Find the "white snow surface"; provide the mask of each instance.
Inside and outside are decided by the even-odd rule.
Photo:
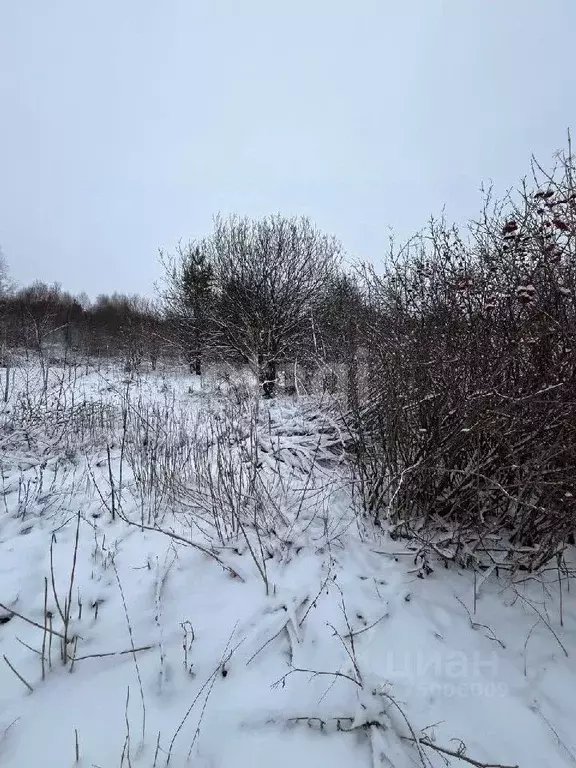
[[[41,369],[24,363],[9,374],[14,377],[0,419],[0,442],[3,500],[0,510],[0,688],[0,766],[8,768],[172,766],[305,768],[309,766],[463,766],[457,752],[482,764],[558,768],[576,764],[576,587],[553,568],[538,577],[476,574],[434,563],[428,576],[419,571],[411,542],[392,540],[357,514],[346,466],[338,452],[338,429],[323,403],[304,398],[257,403],[249,381],[214,372],[202,381],[175,371],[159,371],[128,377],[115,365],[52,369],[43,398]],[[229,498],[218,484],[227,473],[240,495]],[[69,638],[63,664],[60,637],[44,630],[45,625]],[[427,740],[453,754],[430,749]]]

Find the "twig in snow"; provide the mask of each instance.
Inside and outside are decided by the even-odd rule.
[[[407,716],[404,711],[391,695],[383,691],[382,694],[400,713],[412,735],[412,740],[415,744],[418,752],[421,763],[426,768],[426,759],[421,747],[422,739],[417,736]]]
[[[294,668],[273,683],[272,686],[274,688],[280,685],[284,688],[286,679],[294,673],[307,673],[313,676],[311,677],[322,676],[330,676],[342,678],[347,680],[362,688],[361,683],[348,674],[335,671],[330,672],[326,671],[320,671],[302,668]]]
[[[298,626],[302,626],[309,613],[312,608],[316,606],[318,600],[330,580],[332,575],[330,566],[327,575],[318,592],[316,596],[310,603],[306,611],[300,621]]]
[[[183,645],[182,643],[184,659],[183,660],[184,668],[188,674],[192,674],[192,665],[189,665],[188,659],[188,655],[191,650],[195,638],[195,634],[193,626],[190,621],[185,621],[180,624],[183,631]]]
[[[345,638],[352,637],[356,637],[361,634],[368,631],[374,627],[381,622],[381,621],[389,616],[389,612],[387,612],[381,616],[381,617],[371,624],[359,630],[353,632],[349,635],[344,635]]]
[[[6,663],[11,670],[22,683],[27,687],[30,692],[33,692],[33,688],[18,672],[13,666],[5,655],[3,653],[3,658]]]
[[[2,745],[6,739],[9,731],[20,719],[20,717],[18,717],[9,724],[4,730],[0,737],[0,745]]]
[[[477,768],[519,768],[519,765],[510,765],[495,763],[488,763],[479,761],[465,755],[464,752],[465,747],[463,742],[458,750],[451,750],[436,744],[428,739],[428,737],[421,737],[418,742],[423,746],[434,750],[441,754],[456,758]],[[410,737],[402,737],[403,739],[414,742],[416,738]]]
[[[524,676],[527,677],[527,646],[531,636],[536,627],[540,624],[541,619],[537,619],[537,620],[533,625],[527,635],[524,645]]]
[[[547,620],[533,603],[524,596],[517,592],[518,596],[531,607],[551,633],[555,638],[558,644],[563,651],[566,657],[570,656],[569,655],[567,650],[552,627],[549,620]]]
[[[295,612],[299,609],[307,602],[308,598],[306,597],[300,601],[293,612],[289,610],[287,605],[283,605],[282,607],[286,612],[286,617],[279,629],[269,638],[264,643],[250,658],[246,663],[247,667],[259,653],[263,650],[276,638],[285,630],[286,630],[288,636],[288,640],[291,645],[293,642],[288,624],[292,624],[293,631],[297,633],[297,628],[294,623],[295,616]],[[292,656],[293,654],[293,648],[292,650]]]
[[[130,689],[128,686],[125,707],[125,717],[126,733],[121,759],[120,768],[123,766],[125,757],[127,758],[129,768],[133,765],[131,764],[130,745],[130,725],[128,712],[130,693]]]
[[[483,628],[489,631],[492,635],[484,635],[489,639],[498,642],[500,646],[504,649],[506,648],[506,644],[497,637],[492,629],[487,625],[476,622],[473,620],[469,610],[465,604],[458,596],[454,595],[455,599],[463,606],[467,613],[469,621],[471,628],[475,630],[479,628]]]
[[[155,647],[155,645],[150,645],[136,648],[132,648],[117,652],[113,652],[99,653],[86,655],[75,657],[69,657],[72,661],[76,662],[88,659],[111,657],[137,653],[138,652],[149,650]]]
[[[211,674],[201,687],[182,719],[175,732],[170,743],[165,765],[168,766],[170,762],[175,741],[189,716],[196,703],[205,689],[210,685],[210,692],[218,673],[223,671],[225,663],[230,659],[234,650],[230,651],[228,650],[237,625],[236,623],[230,635],[219,663]],[[202,712],[204,712],[207,700],[206,698]]]
[[[116,517],[116,497],[114,479],[113,475],[111,458],[110,447],[109,445],[106,446],[107,456],[107,463],[109,475],[109,481],[111,492],[110,500],[111,502],[111,513],[112,521],[115,521]]]
[[[45,667],[46,661],[45,657],[46,649],[47,638],[48,622],[48,610],[47,606],[48,594],[48,581],[46,576],[44,579],[44,627],[42,643],[41,665],[42,671],[42,680],[46,679],[45,678]]]
[[[350,638],[351,649],[349,649],[346,644],[343,637],[330,621],[326,624],[333,630],[334,635],[339,639],[354,668],[359,684],[362,685],[362,679],[357,662],[354,644],[354,637],[349,622],[345,613],[347,626],[350,633],[346,636]]]
[[[63,661],[67,661],[68,630],[70,622],[72,605],[72,594],[76,568],[79,538],[80,519],[81,521],[80,511],[78,511],[77,518],[77,522],[73,555],[72,567],[70,577],[68,598],[65,601],[65,611],[64,634],[65,636],[62,642],[63,650]]]
[[[217,554],[197,543],[171,532],[154,526],[150,526],[142,523],[136,523],[130,520],[117,510],[118,516],[129,525],[135,526],[141,530],[147,530],[159,533],[165,535],[174,540],[192,547],[198,550],[209,557],[215,560],[223,569],[242,582],[244,581],[240,574],[231,567],[223,562]]]
[[[559,608],[560,626],[563,627],[564,626],[563,611],[563,597],[562,582],[561,573],[562,555],[558,553],[557,560],[557,572],[559,592]]]
[[[142,707],[142,747],[145,742],[146,720],[146,709],[142,681],[139,666],[136,655],[136,647],[135,647],[132,627],[129,616],[124,593],[115,562],[112,559],[112,564],[120,592],[128,628],[131,645],[131,652],[133,657],[139,684]]]
[[[161,733],[159,730],[158,734],[156,744],[154,759],[153,768],[156,768],[157,764],[158,754],[159,756],[160,746]]]
[[[274,634],[250,657],[246,663],[247,667],[261,651],[262,651],[275,639],[286,629],[286,625],[289,619],[287,617],[286,623],[283,623],[279,630]]]
[[[543,714],[538,706],[537,702],[534,702],[530,707],[531,710],[536,712],[546,724],[552,732],[556,738],[559,746],[561,746],[565,751],[573,764],[576,764],[576,758],[573,752],[565,743],[560,737],[557,731],[550,722]]]
[[[38,655],[41,655],[41,651],[38,650],[29,645],[20,639],[20,638],[16,637],[15,639],[23,646],[34,653]]]
[[[26,622],[44,631],[45,627],[38,623],[26,617],[1,603],[0,604],[0,608],[1,608],[16,616]],[[49,634],[54,635],[62,639],[65,638],[63,634],[57,631],[50,628],[46,628],[46,630]]]

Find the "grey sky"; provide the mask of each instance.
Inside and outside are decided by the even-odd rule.
[[[350,254],[378,262],[384,253],[389,225],[402,236],[414,231],[446,202],[449,216],[460,219],[477,212],[479,181],[493,178],[500,190],[516,182],[527,170],[531,151],[545,160],[564,143],[566,128],[576,123],[575,0],[197,0],[0,0],[0,242],[17,281],[56,280],[74,292],[120,291],[150,293],[158,272],[156,248],[209,232],[213,212],[309,214],[321,228],[339,236]]]

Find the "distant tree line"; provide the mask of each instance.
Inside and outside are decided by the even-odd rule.
[[[57,284],[48,285],[39,281],[29,286],[0,292],[0,342],[4,358],[17,349],[37,352],[43,355],[67,359],[79,353],[95,357],[121,357],[127,366],[136,368],[147,359],[154,369],[164,346],[169,346],[168,325],[154,302],[138,296],[128,296],[120,294],[100,295],[92,303],[86,295],[74,296],[64,290]]]

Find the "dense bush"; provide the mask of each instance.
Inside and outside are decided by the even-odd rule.
[[[366,293],[373,312],[364,340],[369,351],[368,382],[360,403],[356,460],[363,500],[376,520],[390,522],[396,532],[415,534],[447,559],[491,556],[503,562],[509,554],[514,566],[537,568],[561,553],[576,529],[576,263],[575,259],[576,207],[573,158],[565,155],[552,175],[534,165],[532,191],[526,184],[518,196],[495,204],[487,193],[483,215],[463,234],[439,220],[392,257],[383,277],[367,271]]]

